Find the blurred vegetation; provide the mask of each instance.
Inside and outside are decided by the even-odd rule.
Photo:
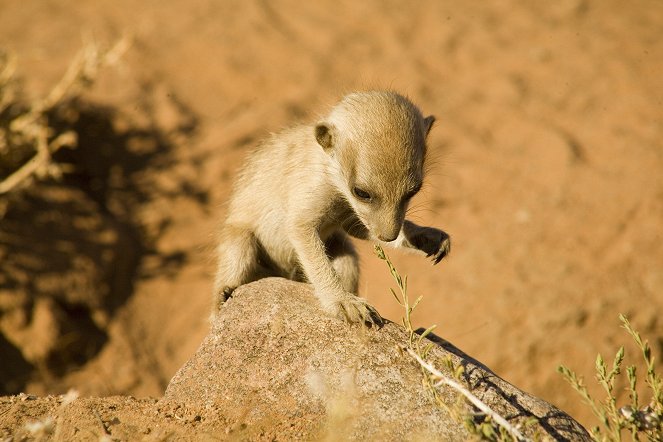
[[[17,57],[8,51],[0,51],[0,218],[5,213],[7,204],[6,194],[28,186],[35,180],[50,178],[60,179],[66,171],[64,166],[52,160],[53,154],[62,148],[75,148],[77,144],[77,133],[72,130],[60,130],[55,128],[52,121],[54,113],[66,112],[67,105],[73,102],[83,90],[93,84],[101,68],[116,64],[129,46],[129,39],[123,38],[107,49],[93,41],[88,41],[73,59],[64,75],[45,97],[29,102],[22,95],[20,79],[16,75]]]

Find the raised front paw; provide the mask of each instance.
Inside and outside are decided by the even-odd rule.
[[[427,257],[432,257],[433,266],[438,263],[449,254],[451,245],[450,241],[450,237],[445,231],[430,227],[422,227],[413,235],[409,239],[413,246],[425,253]]]
[[[368,325],[374,325],[380,327],[383,325],[383,320],[375,308],[369,304],[366,300],[351,293],[346,292],[327,303],[323,303],[323,308],[333,316],[345,320],[350,323],[362,323]]]

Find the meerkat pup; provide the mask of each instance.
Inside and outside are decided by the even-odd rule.
[[[298,126],[271,136],[248,159],[236,182],[218,247],[218,268],[215,280],[215,314],[238,286],[268,276],[279,276],[311,283],[323,309],[331,315],[356,323],[381,324],[381,315],[364,299],[357,296],[359,272],[358,255],[348,236],[376,241],[389,245],[419,251],[437,263],[450,251],[450,238],[443,230],[419,226],[404,219],[409,202],[422,186],[426,153],[425,141],[435,119],[432,115],[424,118],[418,108],[406,98],[394,92],[372,91],[348,94],[318,124]]]

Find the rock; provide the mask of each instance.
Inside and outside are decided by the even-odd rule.
[[[310,285],[274,278],[267,278],[238,288],[225,306],[195,355],[178,371],[169,384],[162,400],[204,410],[215,410],[228,425],[226,432],[240,439],[285,440],[301,439],[358,440],[465,440],[469,437],[461,418],[454,418],[450,412],[435,403],[432,393],[424,384],[421,367],[408,355],[400,351],[408,339],[403,327],[389,321],[380,329],[351,325],[326,316],[320,308]],[[457,364],[462,364],[473,393],[514,425],[535,416],[537,423],[522,428],[522,432],[540,439],[569,440],[590,440],[583,427],[559,409],[514,387],[440,337],[433,337],[435,344],[428,357],[440,367],[440,359],[448,356]],[[443,387],[438,398],[451,409],[468,417],[471,410],[452,389]]]

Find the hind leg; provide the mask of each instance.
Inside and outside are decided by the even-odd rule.
[[[222,305],[238,286],[256,280],[259,266],[258,255],[258,242],[252,231],[240,226],[225,224],[221,231],[218,249],[218,264],[214,286],[214,293],[213,316],[217,313]]]
[[[331,235],[325,243],[325,249],[334,269],[340,280],[345,291],[356,294],[358,290],[359,274],[359,261],[357,252],[349,237],[345,233],[338,231]]]

